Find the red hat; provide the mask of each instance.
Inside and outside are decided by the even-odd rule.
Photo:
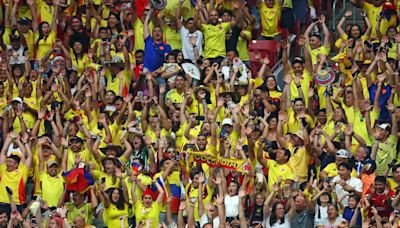
[[[142,198],[146,195],[150,195],[154,201],[154,194],[150,188],[147,188],[143,193]]]

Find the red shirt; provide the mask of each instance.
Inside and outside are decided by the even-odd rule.
[[[384,220],[388,220],[393,209],[389,203],[387,203],[388,198],[393,200],[395,196],[395,194],[390,188],[389,191],[385,194],[379,194],[375,192],[371,193],[369,189],[366,193],[366,197],[370,197],[372,199],[372,203],[371,206],[373,206],[377,209],[378,213]],[[371,211],[370,210],[368,215],[369,217],[373,217],[373,215]]]

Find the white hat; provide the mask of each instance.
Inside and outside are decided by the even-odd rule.
[[[390,127],[391,127],[389,123],[381,123],[383,124],[378,124],[378,127],[384,130],[390,131]]]
[[[343,158],[350,158],[350,154],[347,150],[343,149],[341,149],[336,152],[336,157]]]
[[[233,126],[233,120],[230,118],[225,118],[224,120],[223,118],[222,125],[222,126],[227,125]]]
[[[22,98],[18,97],[16,97],[12,99],[12,102],[17,102],[21,104],[23,103],[23,102]]]

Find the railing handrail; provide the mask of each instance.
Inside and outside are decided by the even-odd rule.
[[[352,5],[353,4],[350,2],[345,1],[347,0],[341,0],[343,1],[342,5],[342,9],[337,13],[336,10],[336,8],[338,0],[334,0],[332,8],[332,31],[336,31],[336,23],[337,19],[342,17],[345,13],[348,5]],[[355,7],[353,6],[352,6],[353,12],[352,17],[353,15],[353,23],[355,23],[356,19],[355,11]]]

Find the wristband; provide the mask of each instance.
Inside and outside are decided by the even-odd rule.
[[[301,85],[298,85],[295,87],[300,88],[301,88]]]

